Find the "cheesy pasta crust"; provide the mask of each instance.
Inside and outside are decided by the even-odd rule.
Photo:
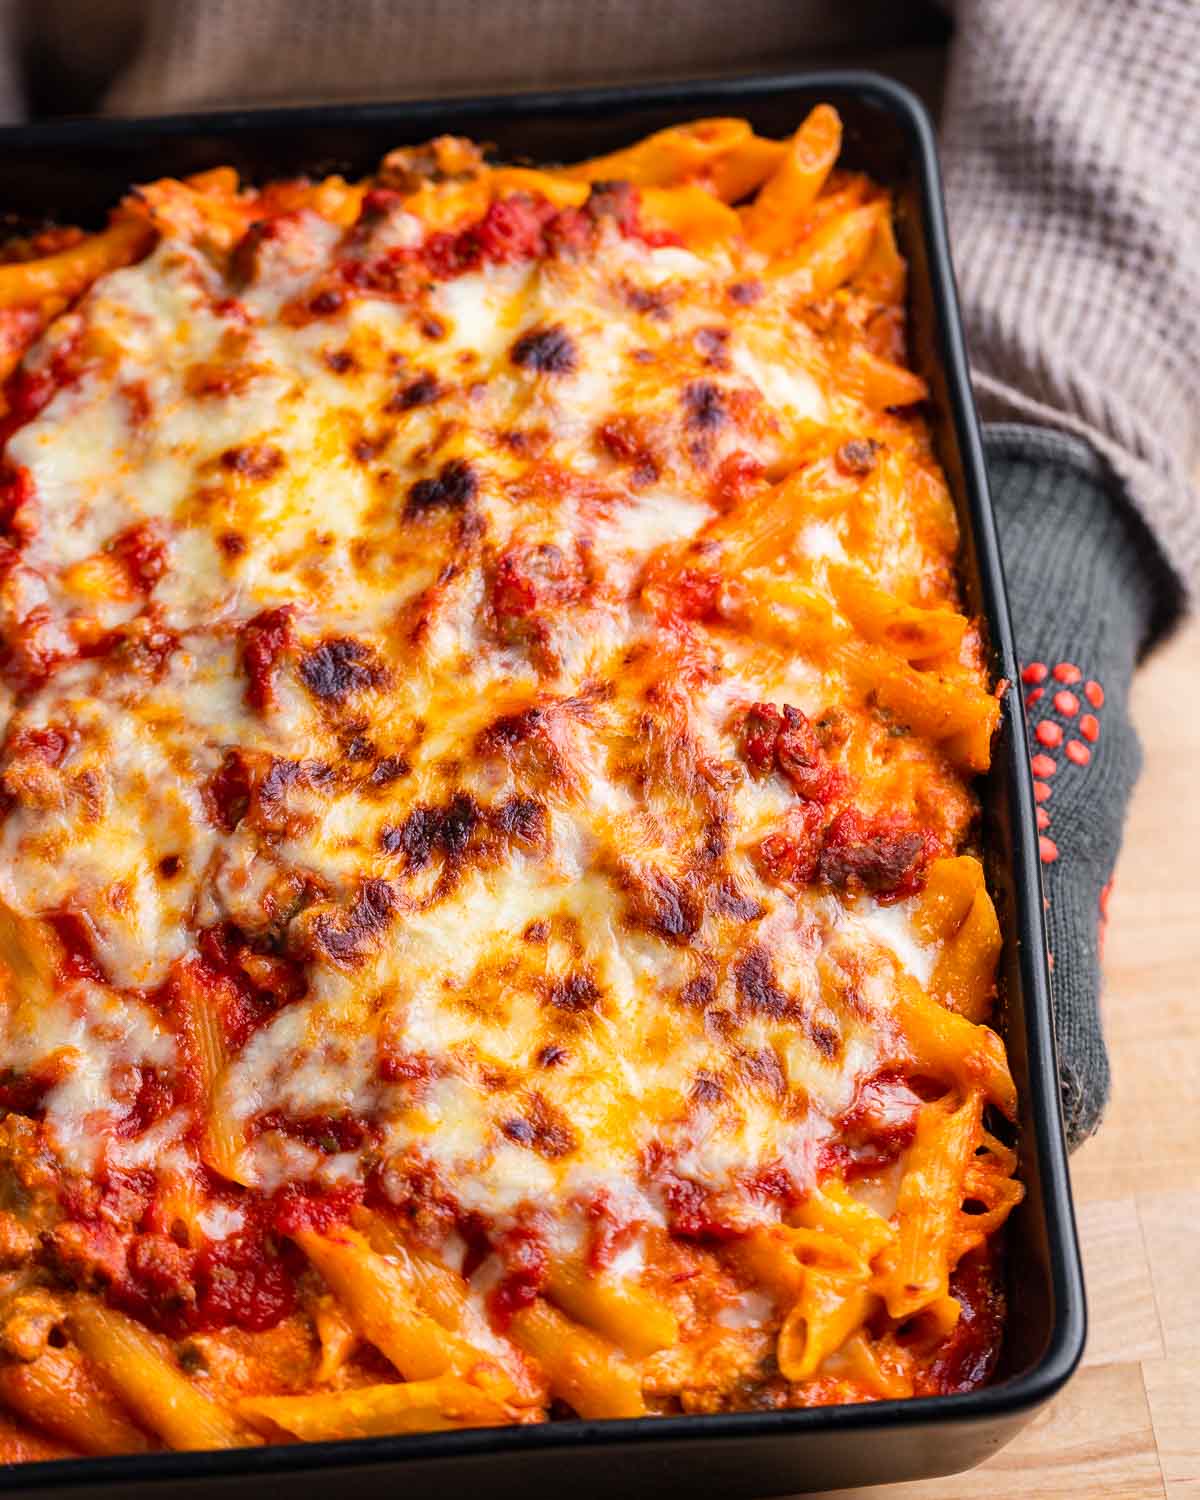
[[[905,279],[886,192],[838,166],[840,121],[821,105],[786,143],[758,139],[743,120],[699,120],[596,161],[542,170],[488,165],[470,141],[446,138],[388,155],[374,179],[242,186],[228,169],[136,188],[99,236],[60,231],[11,248],[0,269],[0,362],[6,371],[0,545],[0,995],[0,1457],[200,1448],[545,1420],[801,1406],[970,1389],[990,1374],[1003,1322],[996,1232],[1021,1193],[1003,1126],[1016,1108],[1002,1041],[988,1026],[1000,934],[977,854],[972,776],[986,769],[999,710],[956,580],[957,522],[905,353]]]

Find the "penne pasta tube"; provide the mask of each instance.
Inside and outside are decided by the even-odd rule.
[[[903,1399],[913,1395],[913,1384],[910,1356],[890,1339],[874,1340],[861,1328],[843,1344],[838,1355],[838,1373],[854,1381],[878,1399]]]
[[[862,1280],[818,1267],[810,1267],[805,1270],[801,1295],[786,1316],[777,1340],[777,1359],[781,1373],[789,1380],[800,1382],[812,1378],[828,1356],[836,1352],[854,1332],[860,1330],[877,1299]]]
[[[543,198],[558,207],[579,207],[588,199],[590,188],[586,182],[570,180],[559,174],[547,171],[518,167],[497,167],[491,171],[489,182],[494,197],[523,193]]]
[[[849,280],[866,259],[878,229],[890,210],[885,199],[876,199],[828,221],[820,227],[791,255],[771,263],[764,274],[769,280],[785,286],[798,297],[811,301],[828,296]]]
[[[755,190],[768,178],[778,165],[787,149],[785,143],[752,134],[738,141],[708,164],[703,175],[705,185],[725,203],[734,204]]]
[[[755,247],[768,254],[776,253],[795,241],[810,207],[818,195],[837,159],[841,147],[842,131],[840,117],[832,107],[822,104],[815,107],[795,133],[771,175],[761,187],[755,200],[744,213],[743,222],[747,237]]]
[[[865,640],[885,648],[906,661],[917,662],[943,656],[956,656],[968,625],[967,619],[953,610],[942,608],[921,608],[903,602],[853,567],[832,563],[827,566],[827,575],[839,607]]]
[[[949,1010],[925,994],[911,978],[897,974],[894,1012],[918,1071],[967,1091],[978,1090],[1009,1119],[1016,1118],[1016,1092],[1001,1039],[995,1032]]]
[[[995,985],[996,967],[1002,946],[1002,937],[994,906],[986,889],[981,888],[976,893],[958,930],[946,940],[936,962],[930,981],[931,994],[943,1005],[974,1022],[983,1022],[990,1012]]]
[[[232,1413],[196,1388],[178,1369],[163,1343],[133,1319],[84,1297],[74,1304],[68,1320],[69,1331],[82,1351],[101,1373],[128,1409],[135,1412],[170,1447],[180,1449],[230,1448],[253,1445],[257,1440]]]
[[[923,943],[935,943],[952,937],[962,924],[978,892],[984,888],[984,872],[980,861],[972,855],[960,856],[935,860],[930,864],[923,888],[911,901],[908,909],[915,933]]]
[[[393,1223],[384,1216],[359,1209],[353,1220],[377,1253],[388,1258],[409,1286],[420,1310],[457,1337],[460,1343],[471,1348],[479,1360],[496,1361],[503,1371],[486,1366],[490,1388],[503,1392],[505,1399],[519,1406],[537,1405],[545,1396],[543,1385],[511,1344],[497,1338],[478,1307],[472,1305],[467,1282],[462,1275],[432,1257],[429,1253],[408,1245]]]
[[[506,1424],[513,1418],[503,1405],[470,1383],[453,1375],[426,1380],[359,1387],[336,1392],[307,1395],[243,1398],[238,1404],[238,1413],[268,1438],[279,1432],[304,1441],[366,1437]]]
[[[738,215],[717,197],[700,187],[685,185],[676,187],[648,187],[641,190],[641,216],[643,224],[649,229],[675,232],[689,248],[701,249],[739,235],[742,227]]]
[[[423,1380],[449,1373],[466,1374],[482,1360],[480,1354],[418,1307],[410,1280],[401,1269],[373,1250],[360,1232],[344,1227],[322,1234],[306,1229],[293,1237],[345,1308],[361,1335],[380,1350],[407,1380]]]
[[[992,735],[999,721],[1000,709],[994,697],[965,677],[948,672],[920,672],[882,648],[859,640],[847,640],[837,648],[838,660],[861,692],[915,731],[944,743],[948,754],[967,769],[981,771],[988,767]]]
[[[34,1361],[0,1364],[0,1398],[8,1407],[54,1437],[85,1454],[113,1454],[146,1451],[152,1446],[145,1432],[133,1423],[109,1390],[94,1377],[76,1351],[47,1347]]]
[[[744,146],[753,136],[747,121],[734,118],[711,118],[664,129],[627,148],[560,169],[563,176],[588,181],[625,181],[639,187],[669,186],[690,181],[715,168],[716,164]]]
[[[119,219],[106,229],[57,254],[37,260],[0,265],[0,309],[39,302],[43,298],[68,299],[79,294],[103,273],[132,262],[148,248],[154,237],[153,231],[144,220]]]
[[[678,1322],[672,1311],[656,1297],[635,1283],[593,1273],[579,1260],[563,1260],[553,1266],[545,1288],[547,1297],[575,1320],[595,1330],[634,1357],[644,1357],[675,1344],[679,1336]]]
[[[889,1315],[900,1321],[947,1298],[952,1242],[964,1195],[964,1177],[979,1136],[983,1095],[973,1091],[956,1109],[941,1101],[923,1106],[919,1114],[916,1134],[897,1198],[898,1234],[891,1265],[874,1283],[886,1302]]]
[[[545,1373],[553,1393],[569,1404],[580,1416],[587,1418],[613,1418],[645,1415],[645,1406],[637,1373],[608,1342],[573,1321],[540,1297],[512,1317],[511,1334],[515,1341],[538,1361]]]
[[[466,1282],[460,1275],[425,1254],[412,1250],[392,1223],[381,1215],[361,1209],[354,1217],[355,1224],[368,1238],[373,1248],[381,1254],[396,1259],[410,1283],[422,1308],[448,1330],[459,1330],[468,1318],[470,1310]]]
[[[755,1228],[731,1245],[731,1255],[754,1281],[773,1294],[780,1303],[792,1303],[802,1295],[807,1270],[815,1269],[865,1284],[871,1271],[860,1247],[835,1233],[807,1227],[778,1224]]]
[[[869,1263],[894,1237],[894,1230],[889,1221],[871,1207],[853,1198],[846,1186],[834,1178],[815,1188],[788,1214],[793,1224],[839,1236],[856,1247]]]
[[[904,366],[883,358],[868,349],[860,348],[849,359],[845,384],[867,407],[877,410],[887,408],[908,406],[928,398],[930,388],[922,377]]]

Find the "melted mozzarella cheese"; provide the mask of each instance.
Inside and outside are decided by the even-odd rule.
[[[849,921],[867,933],[869,937],[890,949],[903,967],[925,988],[929,985],[938,950],[936,945],[922,942],[914,931],[909,903],[885,905],[873,901],[860,903]]]
[[[42,1108],[50,1141],[70,1170],[89,1173],[108,1155],[119,1162],[122,1148],[109,1140],[113,1128],[129,1111],[142,1068],[170,1068],[176,1060],[175,1038],[144,1004],[82,981],[55,994],[17,1001],[9,1010],[4,1040],[5,1065],[19,1072],[41,1068],[52,1062],[58,1079],[45,1095]],[[175,1135],[184,1121],[176,1118],[167,1136]],[[153,1148],[164,1144],[161,1133],[145,1160],[154,1161]]]

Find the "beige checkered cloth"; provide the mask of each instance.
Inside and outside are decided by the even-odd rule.
[[[956,257],[984,416],[1018,418],[1082,433],[1108,458],[1184,583],[1200,590],[1200,500],[1188,482],[1200,463],[1200,0],[957,0],[943,124],[943,148]],[[53,107],[65,111],[87,104],[120,113],[320,99],[374,98],[788,67],[814,59],[904,58],[903,45],[929,37],[929,12],[889,0],[558,0],[104,0],[0,0],[0,24],[11,40],[0,48],[0,110],[20,111],[20,60],[28,57],[59,81]]]
[[[1200,0],[960,0],[945,106],[942,147],[959,282],[969,331],[977,395],[985,418],[1018,418],[1069,429],[1091,440],[1116,469],[1193,598],[1200,585],[1200,498],[1189,481],[1200,471]]]

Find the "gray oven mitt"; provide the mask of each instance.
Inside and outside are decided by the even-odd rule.
[[[955,29],[941,123],[941,144],[951,231],[976,393],[984,420],[1011,424],[989,429],[989,460],[1018,650],[1024,658],[1042,811],[1048,919],[1066,1120],[1072,1145],[1094,1130],[1106,1100],[1108,1073],[1098,1012],[1101,911],[1140,754],[1126,707],[1132,665],[1200,593],[1200,420],[1196,351],[1200,344],[1200,244],[1195,215],[1200,196],[1200,4],[1189,0],[952,0]]]
[[[1027,714],[1039,828],[1063,1108],[1070,1147],[1078,1146],[1098,1125],[1109,1091],[1109,1070],[1100,1017],[1101,963],[1106,905],[1129,797],[1141,765],[1140,745],[1127,708],[1134,663],[1177,610],[1178,586],[1108,467],[1085,441],[1049,430],[1002,423],[985,429],[990,484],[1000,537]]]

